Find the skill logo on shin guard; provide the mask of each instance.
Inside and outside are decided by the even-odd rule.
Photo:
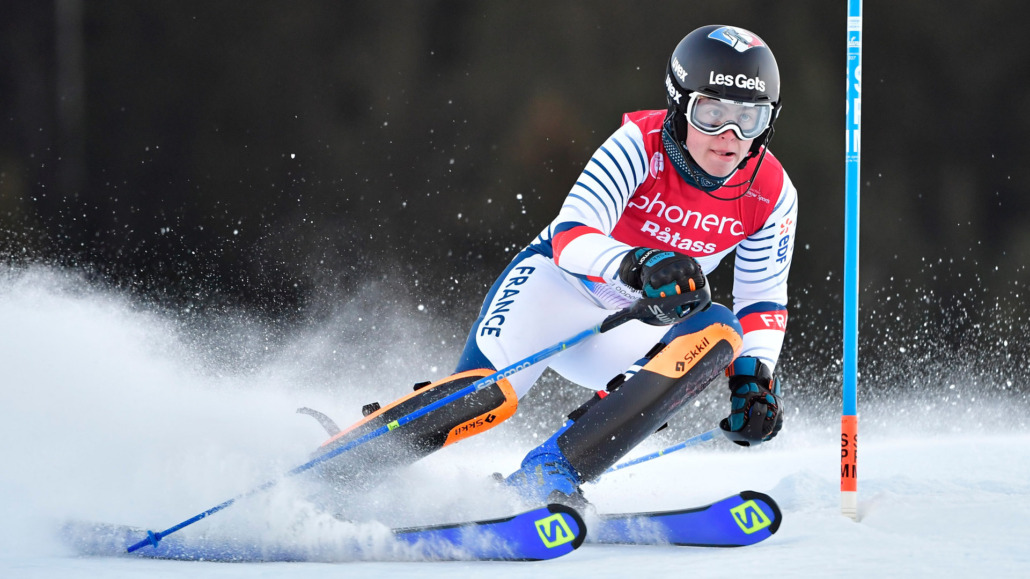
[[[731,356],[723,362],[727,365],[737,355],[742,347],[742,340],[738,331],[723,323],[716,323],[697,332],[677,337],[667,346],[660,351],[645,365],[644,369],[674,379],[679,379],[692,371],[702,360],[708,359],[708,354],[727,346],[732,349]]]

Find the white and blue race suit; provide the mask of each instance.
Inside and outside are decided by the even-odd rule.
[[[684,180],[667,160],[661,137],[664,109],[625,114],[622,125],[593,155],[566,198],[556,218],[515,257],[493,285],[471,330],[456,371],[478,368],[503,368],[594,326],[641,295],[621,282],[617,271],[624,255],[635,246],[674,250],[694,257],[708,275],[728,253],[735,252],[732,310],[744,330],[742,356],[755,356],[774,368],[782,346],[787,317],[787,280],[793,252],[797,211],[797,193],[777,158],[768,151],[745,196],[728,186],[710,195]],[[520,399],[548,366],[572,382],[597,390],[638,361],[670,328],[633,321],[591,338],[548,360],[508,377]],[[731,186],[753,174],[758,159],[754,158],[726,181]]]

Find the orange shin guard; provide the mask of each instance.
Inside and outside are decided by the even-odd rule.
[[[349,479],[363,472],[370,474],[385,467],[398,466],[414,462],[441,448],[490,429],[512,416],[517,408],[517,397],[508,380],[502,379],[487,387],[471,393],[405,424],[394,431],[369,441],[326,462],[322,471],[340,478]],[[319,454],[333,450],[385,425],[390,424],[426,406],[444,398],[495,372],[489,369],[477,369],[452,375],[431,384],[417,386],[415,391],[372,413],[326,440],[319,449]]]

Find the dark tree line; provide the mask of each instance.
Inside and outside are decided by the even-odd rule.
[[[801,195],[798,244],[792,271],[793,315],[812,331],[838,332],[843,250],[845,3],[808,0],[789,2],[506,2],[502,1],[298,2],[247,1],[153,2],[6,0],[0,22],[0,248],[9,264],[39,259],[82,269],[99,278],[172,303],[234,303],[274,317],[295,315],[365,284],[442,296],[447,310],[471,316],[494,273],[551,219],[591,152],[617,127],[622,111],[664,107],[662,76],[669,53],[684,33],[704,23],[730,23],[754,30],[771,45],[780,63],[784,104],[772,148],[787,168]],[[957,306],[972,325],[1003,312],[1025,321],[1020,290],[1030,278],[1026,146],[1030,117],[1030,71],[1017,2],[867,2],[866,6],[863,93],[862,289],[864,310],[885,316],[898,303]],[[713,278],[727,290],[728,273]]]

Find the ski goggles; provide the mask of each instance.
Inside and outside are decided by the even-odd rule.
[[[773,105],[766,103],[746,103],[703,96],[694,91],[689,98],[686,110],[686,117],[691,126],[706,135],[717,135],[731,129],[741,140],[755,139],[769,127],[773,113]]]

